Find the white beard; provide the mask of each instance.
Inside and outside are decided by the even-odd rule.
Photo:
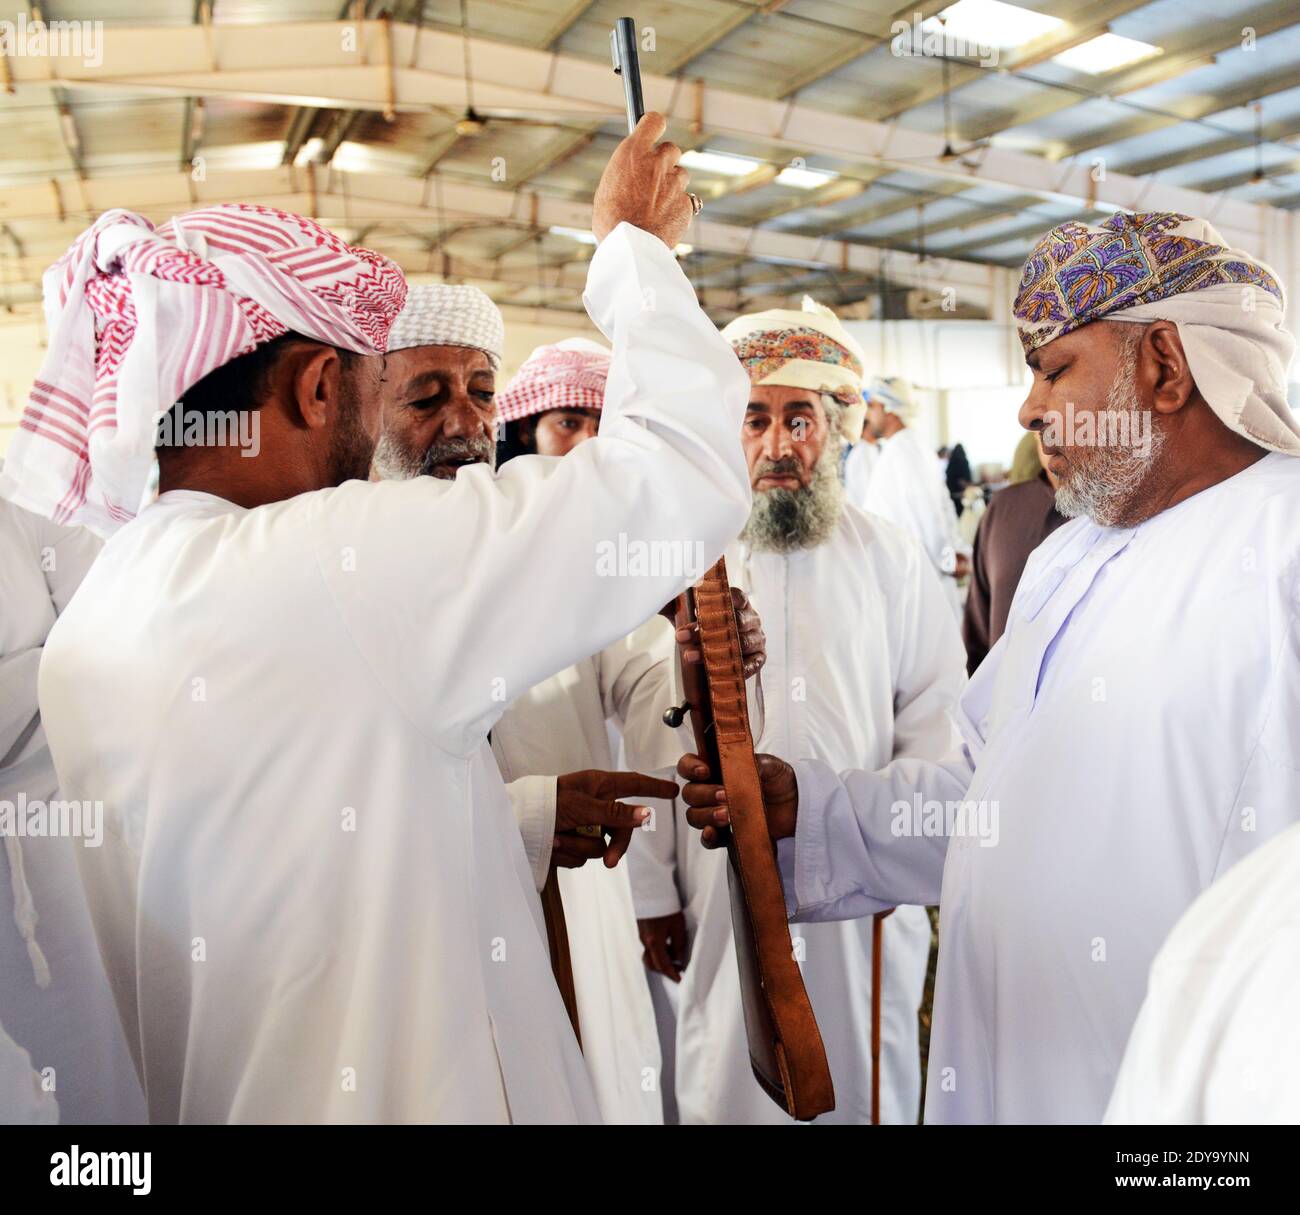
[[[843,511],[845,495],[839,476],[839,447],[832,432],[815,466],[809,484],[797,490],[774,489],[755,492],[751,514],[740,539],[756,551],[788,552],[819,546],[831,536]]]
[[[412,452],[402,447],[385,432],[378,442],[372,463],[374,469],[384,480],[406,480],[422,475],[433,475],[434,466],[450,460],[475,457],[495,469],[495,444],[489,440],[456,438],[440,440],[423,452]]]
[[[1143,445],[1097,447],[1095,456],[1083,466],[1068,469],[1056,492],[1056,510],[1067,518],[1086,516],[1101,527],[1113,527],[1124,517],[1127,507],[1140,496],[1145,485],[1156,469],[1166,440],[1166,432],[1152,411],[1142,411],[1149,414],[1148,441]],[[1106,406],[1107,411],[1136,413],[1136,384],[1138,343],[1125,338]]]

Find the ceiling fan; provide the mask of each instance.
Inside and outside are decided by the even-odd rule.
[[[956,146],[954,126],[952,115],[952,103],[950,77],[950,61],[946,55],[940,55],[939,59],[942,74],[943,146],[937,156],[931,155],[912,157],[890,157],[898,163],[933,163],[936,159],[941,163],[950,164],[954,163],[974,172],[981,167],[980,159],[970,159],[973,153],[984,153],[993,145],[987,137],[961,147]],[[940,14],[936,19],[943,25],[945,18]]]
[[[951,108],[950,67],[949,60],[945,54],[941,61],[941,68],[943,76],[943,94],[944,147],[937,158],[942,162],[949,163],[954,161],[971,170],[977,170],[981,164],[965,159],[970,153],[987,149],[990,145],[989,139],[979,140],[959,149],[954,147]],[[939,20],[943,22],[944,18],[940,15]]]
[[[1247,183],[1252,186],[1266,184],[1273,189],[1285,189],[1283,182],[1276,176],[1266,173],[1263,162],[1263,146],[1266,141],[1263,134],[1262,115],[1262,101],[1258,100],[1253,103],[1254,121],[1253,147],[1255,155],[1255,167]]]
[[[582,120],[588,123],[598,122],[618,116],[604,113],[556,112],[553,118],[538,118],[502,109],[486,112],[475,107],[473,100],[473,83],[467,7],[467,0],[460,0],[460,30],[463,46],[466,104],[463,112],[435,105],[430,108],[451,120],[457,135],[464,138],[472,138],[484,133],[489,127],[503,125],[544,128],[549,130],[568,129],[577,133],[584,128],[568,125],[563,119]]]

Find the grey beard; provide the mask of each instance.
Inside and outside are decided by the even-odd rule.
[[[1151,410],[1148,448],[1144,452],[1138,445],[1097,447],[1087,461],[1067,470],[1056,492],[1055,502],[1057,511],[1067,518],[1086,516],[1099,526],[1114,527],[1126,516],[1128,507],[1139,498],[1156,469],[1167,437],[1161,421]],[[1107,399],[1107,411],[1137,411],[1137,391],[1136,386],[1138,341],[1125,339]],[[1140,339],[1141,328],[1135,325],[1136,337]]]
[[[774,489],[755,492],[750,516],[740,539],[753,550],[785,553],[821,545],[831,536],[843,511],[844,491],[838,472],[839,452],[832,435],[815,466],[809,484],[797,490]],[[786,471],[786,461],[764,463],[755,470],[757,474]]]
[[[373,462],[375,470],[385,480],[405,480],[424,475],[434,475],[433,471],[438,465],[456,460],[472,460],[495,468],[496,444],[484,435],[469,439],[461,437],[437,441],[423,453],[403,448],[387,434],[383,434],[377,446]]]

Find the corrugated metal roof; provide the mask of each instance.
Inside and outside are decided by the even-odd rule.
[[[1300,205],[1300,6],[1261,0],[1162,0],[1134,4],[1049,0],[1016,6],[1092,29],[1099,6],[1114,14],[1101,29],[1162,48],[1138,67],[1093,76],[1065,67],[1047,53],[1021,65],[1014,45],[986,67],[970,56],[901,55],[894,35],[919,12],[929,21],[944,6],[927,0],[647,0],[636,5],[643,69],[762,98],[791,98],[817,110],[897,123],[898,130],[946,137],[956,156],[977,167],[986,145],[1052,159],[1076,153],[1121,172],[1154,172],[1159,182],[1216,190],[1290,209]],[[203,99],[58,83],[0,97],[0,186],[61,179],[47,220],[14,220],[0,244],[0,269],[9,283],[29,280],[42,255],[75,233],[85,216],[67,179],[95,180],[183,169],[194,155],[213,166],[250,167],[328,159],[401,177],[423,176],[586,201],[621,131],[619,122],[484,111],[478,133],[454,134],[463,105],[400,113],[389,123],[378,112],[311,109],[210,94]],[[892,163],[802,152],[780,137],[738,139],[675,122],[671,136],[685,145],[746,156],[777,168],[802,155],[802,167],[839,175],[832,188],[802,189],[757,173],[753,180],[696,170],[692,178],[719,223],[939,255],[948,249],[967,260],[1014,265],[1030,244],[1026,228],[1088,213],[1055,199],[1019,192],[1013,182],[953,181],[951,161],[909,155],[905,137],[891,149]],[[369,215],[360,204],[349,223],[417,257],[466,257],[505,274],[512,300],[558,302],[546,274],[585,260],[591,250],[570,236],[531,232],[527,214],[469,224]],[[605,62],[610,25],[629,8],[625,0],[468,0],[464,7],[471,36]],[[102,20],[108,27],[193,25],[200,17],[193,0],[57,0],[42,7],[48,20]],[[771,257],[696,255],[684,262],[704,285],[720,279],[742,294],[791,290],[809,274]],[[338,0],[214,0],[212,21],[245,24],[336,21],[359,10]],[[431,30],[460,31],[461,0],[369,0],[358,8]],[[872,285],[860,276],[817,272],[820,285],[842,303],[869,294]]]

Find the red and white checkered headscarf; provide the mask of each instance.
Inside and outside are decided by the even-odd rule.
[[[156,230],[146,218],[120,209],[104,213],[44,275],[44,298],[51,343],[0,472],[0,495],[60,523],[80,523],[105,537],[137,512],[151,472],[157,420],[210,371],[289,331],[363,355],[385,351],[390,325],[405,301],[406,281],[394,263],[366,249],[352,248],[311,219],[258,205],[236,204],[208,207],[173,218]]]
[[[540,346],[533,351],[503,391],[496,395],[496,415],[499,422],[509,422],[559,408],[601,410],[611,361],[611,352],[597,342],[584,338],[571,338],[556,344]]]

